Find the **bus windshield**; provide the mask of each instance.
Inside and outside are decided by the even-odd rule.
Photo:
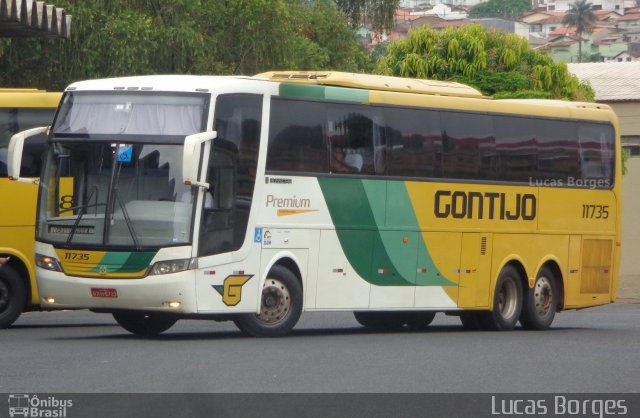
[[[191,221],[193,210],[193,190],[181,184],[182,162],[182,150],[181,145],[116,143],[112,142],[54,142],[50,147],[42,180],[46,193],[42,192],[37,230],[38,239],[59,244],[71,244],[106,246],[149,247],[188,244],[191,240]]]
[[[158,94],[151,92],[67,92],[63,98],[58,115],[54,123],[53,130],[54,135],[76,134],[89,135],[117,134],[126,135],[175,135],[184,136],[200,132],[202,128],[205,99],[204,95],[179,95],[166,93]]]
[[[192,239],[191,224],[195,192],[181,183],[184,136],[203,131],[207,95],[192,93],[161,93],[150,91],[71,91],[64,94],[53,128],[42,178],[45,193],[41,193],[37,227],[37,239],[59,245],[141,248],[191,244]]]

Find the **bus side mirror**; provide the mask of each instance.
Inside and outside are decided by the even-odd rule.
[[[28,183],[37,183],[39,179],[21,178],[20,175],[24,145],[25,141],[34,136],[48,133],[49,127],[37,127],[17,133],[11,137],[9,144],[7,157],[8,161],[8,176],[11,180]]]
[[[209,188],[208,184],[199,181],[199,166],[201,158],[201,145],[216,138],[217,134],[216,131],[208,131],[187,136],[185,139],[183,155],[183,183],[188,186],[196,186]]]

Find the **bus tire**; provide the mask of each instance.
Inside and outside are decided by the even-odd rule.
[[[240,314],[234,318],[234,323],[245,334],[255,337],[277,337],[285,335],[291,331],[298,321],[302,312],[303,300],[302,286],[296,275],[283,266],[276,265],[271,270],[266,279],[262,290],[260,312],[259,314]]]
[[[402,312],[369,311],[357,311],[353,313],[356,321],[363,326],[373,331],[393,331],[401,329],[405,324],[407,320],[406,313]]]
[[[113,317],[120,326],[132,334],[145,337],[151,337],[156,336],[172,327],[178,320],[176,317],[169,314],[162,313],[148,312],[127,311],[125,312],[113,312]]]
[[[8,327],[14,323],[25,309],[26,303],[26,289],[25,284],[16,271],[8,265],[3,265],[0,269],[0,329]]]
[[[521,277],[519,273],[513,266],[507,265],[502,270],[498,278],[494,292],[493,309],[490,311],[482,313],[481,320],[482,329],[494,331],[507,331],[513,329],[519,319],[522,308],[523,294]]]
[[[409,312],[406,314],[406,318],[405,322],[408,327],[413,330],[423,330],[427,329],[434,319],[437,312],[429,311],[422,311],[420,312]]]
[[[558,303],[558,293],[556,289],[556,283],[554,273],[547,267],[543,267],[538,274],[533,289],[527,287],[524,293],[523,306],[520,318],[520,322],[523,328],[531,330],[543,330],[549,328],[554,319]]]

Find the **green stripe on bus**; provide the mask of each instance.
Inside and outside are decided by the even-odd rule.
[[[156,252],[107,252],[97,266],[90,270],[92,272],[100,272],[101,265],[102,266],[106,267],[108,273],[137,273],[147,268],[149,264],[156,254]]]
[[[367,103],[369,100],[369,91],[362,89],[343,88],[328,86],[309,85],[299,84],[290,84],[282,83],[279,87],[279,96],[288,97],[307,98],[357,102],[360,103]]]
[[[409,197],[403,182],[393,182],[325,177],[318,179],[342,248],[354,270],[369,283],[380,286],[406,286],[410,285],[433,286],[455,285],[440,274],[430,256],[421,234]],[[402,206],[402,217],[408,224],[401,227],[386,224],[386,215],[387,187],[394,188],[394,207]],[[416,269],[419,260],[421,267],[427,267],[427,274],[417,274]],[[401,196],[400,202],[396,199]]]
[[[285,83],[279,85],[279,92],[280,96],[289,97],[313,98],[318,99],[325,99],[325,87],[321,86],[312,85],[294,84],[283,84]]]
[[[334,87],[328,86],[330,87],[326,87],[325,94],[325,98],[329,100],[351,101],[361,103],[369,103],[369,90],[348,88]]]
[[[416,279],[416,284],[420,286],[457,286],[457,284],[448,280],[439,270],[435,264],[430,254],[426,245],[416,217],[415,210],[413,206],[404,181],[387,181],[388,203],[390,207],[387,223],[395,228],[408,228],[412,231],[417,231],[415,237],[417,244],[417,258],[413,263],[418,268],[426,268],[426,272],[417,274]],[[397,251],[398,245],[388,245],[390,241],[382,241],[384,242],[391,260],[397,260],[408,265],[413,265],[407,261],[402,261],[399,257],[395,257],[393,253]]]

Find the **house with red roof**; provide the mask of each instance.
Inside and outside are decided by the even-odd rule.
[[[593,10],[615,11],[624,14],[624,6],[625,0],[591,0],[589,1],[593,6]],[[546,11],[557,11],[564,12],[570,9],[575,0],[540,0],[539,5],[546,5]]]

